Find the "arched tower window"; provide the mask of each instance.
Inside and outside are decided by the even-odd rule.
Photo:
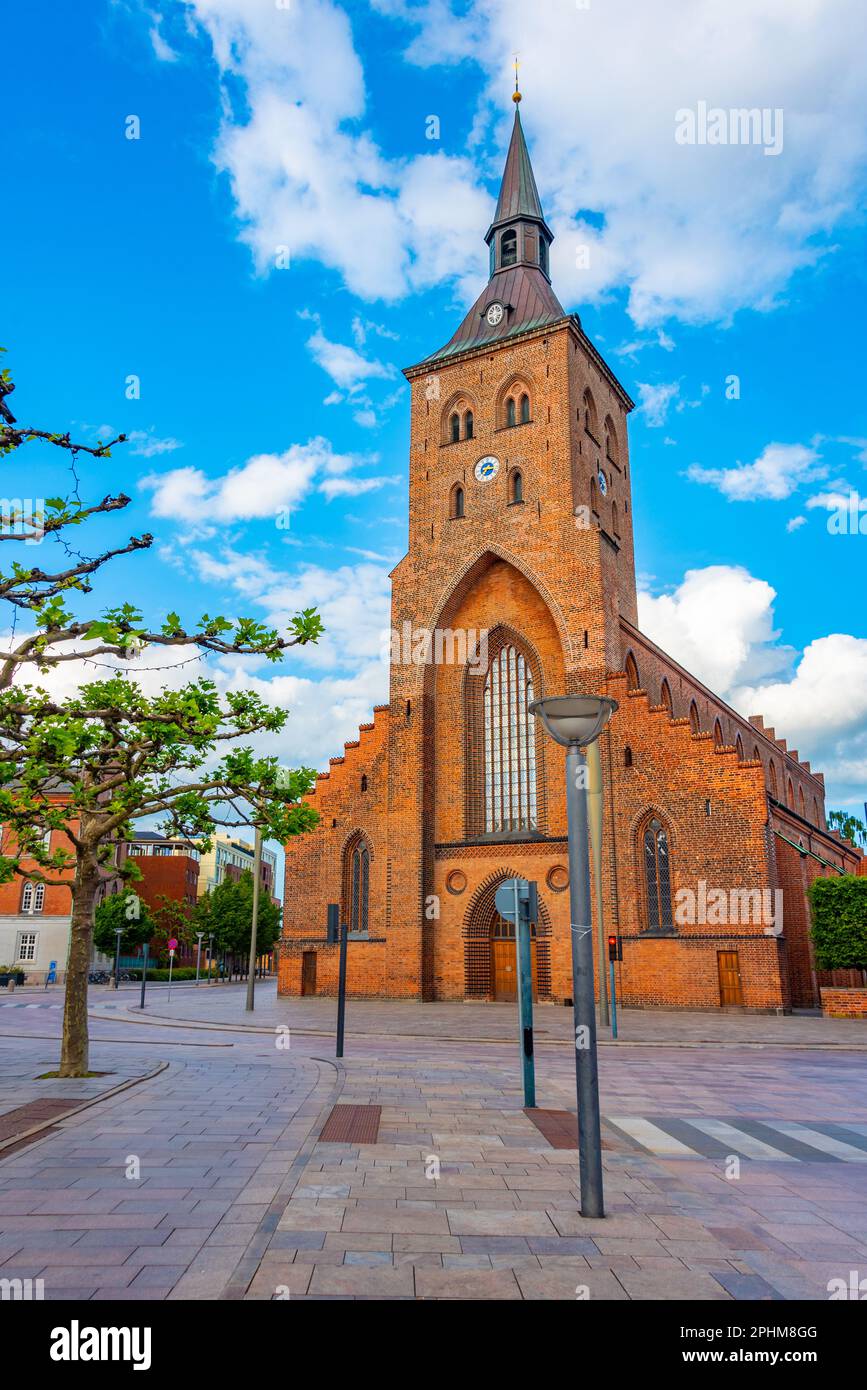
[[[714,726],[714,743],[716,747],[723,747],[723,734],[720,720],[716,718]]]
[[[744,748],[741,736],[739,733],[736,740],[736,748],[738,763],[744,763]]]
[[[531,418],[530,413],[530,401],[528,393],[523,393],[520,402],[520,419],[522,424],[529,423]]]
[[[349,843],[345,851],[343,881],[344,886],[343,905],[343,919],[347,924],[350,932],[367,934],[369,915],[369,885],[370,851],[368,843],[362,834],[358,834]]]
[[[524,501],[523,490],[523,477],[520,469],[513,469],[509,475],[510,497],[510,501],[514,503],[520,503]]]
[[[691,730],[694,735],[701,731],[699,711],[695,699],[690,704],[689,717]]]
[[[598,421],[595,403],[591,392],[588,388],[584,393],[583,401],[584,407],[584,420],[585,428],[595,439],[598,438]]]
[[[625,670],[627,678],[627,689],[631,691],[640,689],[640,679],[636,661],[631,651],[627,656],[625,664]]]
[[[451,490],[450,499],[450,517],[453,519],[460,519],[464,517],[465,513],[465,499],[464,488],[460,483],[456,483]]]
[[[537,829],[536,742],[535,718],[528,712],[534,693],[532,673],[524,654],[513,645],[504,645],[492,660],[484,685],[483,698],[484,774],[484,829],[487,835]]]
[[[760,754],[758,746],[754,745],[752,756],[752,761],[756,762],[760,762]]]
[[[655,816],[645,827],[642,838],[642,846],[647,927],[651,930],[665,930],[673,927],[671,900],[671,880],[667,831]]]
[[[606,457],[612,462],[617,463],[618,459],[617,444],[617,438],[611,418],[607,417],[605,421],[604,429],[605,437],[605,449]]]
[[[464,435],[465,439],[472,439],[474,436],[474,418],[472,410],[467,410],[464,417]]]
[[[500,265],[502,269],[516,264],[517,260],[517,234],[514,229],[510,229],[502,234],[500,242]]]
[[[516,425],[516,403],[514,397],[510,396],[507,400],[506,407],[506,423],[507,427],[512,427]]]
[[[668,711],[669,717],[672,717],[673,709],[672,698],[670,688],[667,679],[664,678],[661,685],[660,696],[660,702]]]
[[[452,443],[460,441],[460,418],[457,412],[451,414],[450,423],[450,439]]]

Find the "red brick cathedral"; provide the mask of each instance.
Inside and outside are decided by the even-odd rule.
[[[564,751],[545,735],[527,707],[538,696],[586,691],[614,695],[620,706],[600,744],[604,788],[603,903],[605,930],[623,936],[619,997],[629,1006],[778,1010],[817,1002],[804,889],[816,874],[859,871],[862,855],[825,826],[823,779],[758,717],[743,718],[651,642],[638,628],[627,419],[634,403],[572,314],[564,312],[549,278],[550,230],[544,218],[517,107],[495,218],[485,237],[490,250],[490,281],[446,345],[404,373],[412,387],[408,552],[393,572],[390,698],[318,778],[310,800],[320,814],[320,827],[286,846],[285,929],[279,956],[279,989],[284,995],[335,993],[338,946],[327,937],[327,906],[336,903],[349,929],[348,990],[353,996],[432,1000],[514,999],[515,942],[494,904],[497,885],[514,876],[537,882],[540,907],[534,929],[534,985],[539,1001],[561,1002],[571,994]]]

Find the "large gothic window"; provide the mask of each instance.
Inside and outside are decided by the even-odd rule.
[[[673,927],[668,839],[666,831],[659,820],[654,817],[646,826],[643,836],[643,857],[647,927],[651,930],[669,929]]]
[[[347,847],[344,868],[344,893],[343,918],[347,923],[349,931],[353,933],[367,934],[368,928],[370,851],[366,840],[359,834]]]
[[[484,685],[484,825],[486,834],[494,834],[537,829],[535,721],[528,708],[534,698],[532,674],[523,654],[513,645],[502,648],[492,662]]]

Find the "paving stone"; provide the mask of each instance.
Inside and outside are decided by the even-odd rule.
[[[441,1270],[418,1268],[415,1273],[417,1298],[426,1299],[514,1300],[521,1298],[521,1292],[515,1276],[510,1270],[476,1270],[445,1268]]]

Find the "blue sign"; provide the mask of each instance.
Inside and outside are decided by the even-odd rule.
[[[57,961],[53,959],[50,963],[46,980],[46,984],[56,983],[57,977]]]

